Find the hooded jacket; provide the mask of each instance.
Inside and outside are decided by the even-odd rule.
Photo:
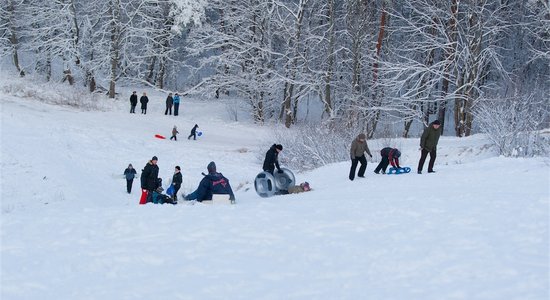
[[[142,189],[151,190],[155,190],[157,187],[157,182],[159,170],[158,166],[153,164],[150,160],[146,165],[142,171],[141,178],[141,187]]]
[[[370,156],[372,156],[366,141],[366,138],[365,134],[361,133],[355,138],[351,144],[350,151],[350,157],[352,160],[357,158],[363,156],[365,151]],[[360,139],[364,139],[365,141],[360,141]]]
[[[276,144],[273,144],[270,148],[266,153],[265,160],[264,158],[263,169],[265,171],[274,171],[275,167],[280,171],[280,167],[278,161],[278,152],[276,148]]]
[[[430,152],[434,150],[436,150],[439,138],[440,138],[442,127],[435,129],[434,126],[433,121],[424,131],[421,137],[420,143],[420,147],[425,150]]]

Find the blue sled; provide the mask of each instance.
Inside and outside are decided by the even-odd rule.
[[[387,174],[403,174],[408,173],[412,170],[411,169],[410,167],[396,168],[392,167],[388,170]]]

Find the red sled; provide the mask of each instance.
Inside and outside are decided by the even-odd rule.
[[[163,136],[158,134],[155,134],[155,137],[161,139],[167,139]]]
[[[147,202],[148,191],[144,189],[142,189],[142,194],[140,199],[139,204],[142,205],[146,204]]]

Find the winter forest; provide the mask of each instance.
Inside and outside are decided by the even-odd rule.
[[[120,84],[140,84],[163,91],[178,91],[186,95],[199,95],[207,99],[235,98],[235,109],[247,110],[256,123],[277,122],[289,128],[314,123],[317,129],[333,134],[351,129],[363,130],[370,137],[410,137],[412,125],[425,125],[436,118],[442,121],[445,134],[463,137],[479,132],[487,133],[505,155],[531,156],[537,154],[538,130],[549,127],[550,63],[550,1],[544,0],[204,0],[2,0],[0,17],[1,55],[20,76],[35,75],[47,81],[62,82],[94,92],[103,92],[114,98]]]

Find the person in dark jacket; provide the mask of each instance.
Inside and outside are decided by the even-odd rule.
[[[178,116],[179,112],[180,98],[179,94],[177,93],[175,93],[175,95],[173,99],[174,107],[174,116]]]
[[[124,173],[127,183],[127,193],[130,194],[132,189],[133,181],[137,173],[135,169],[133,168],[132,164],[129,164],[127,169],[125,169]]]
[[[172,198],[177,201],[177,193],[181,187],[182,181],[182,177],[180,165],[175,167],[175,172],[172,179],[172,184],[174,187],[174,193]]]
[[[350,156],[352,163],[349,174],[349,179],[353,181],[355,177],[355,173],[357,166],[360,161],[361,164],[357,176],[363,178],[366,170],[367,165],[367,161],[365,155],[365,151],[372,159],[372,155],[366,142],[366,136],[363,132],[355,138],[351,144],[350,151]]]
[[[228,179],[221,174],[216,171],[216,165],[212,160],[207,167],[208,173],[206,176],[203,172],[204,177],[199,184],[198,188],[192,193],[184,197],[186,201],[187,200],[196,200],[200,202],[204,200],[212,200],[212,194],[226,194],[230,196],[230,200],[234,202],[235,197],[231,187]]]
[[[380,162],[376,168],[375,167],[374,173],[378,174],[381,170],[384,175],[389,164],[390,164],[395,168],[400,168],[399,162],[399,158],[401,154],[399,150],[395,148],[387,147],[383,148],[380,152],[382,158]]]
[[[195,124],[191,131],[190,136],[189,134],[188,138],[189,140],[192,136],[195,141],[196,139],[196,130],[199,126],[196,124]]]
[[[283,146],[280,144],[273,144],[267,152],[263,163],[263,171],[273,174],[276,167],[279,173],[284,173],[281,169],[278,161],[278,157],[279,153],[283,150]]]
[[[421,137],[420,142],[421,157],[418,164],[417,173],[420,174],[422,173],[423,166],[429,152],[430,155],[430,159],[428,167],[428,173],[434,173],[433,167],[435,162],[436,156],[436,150],[439,139],[441,135],[440,122],[439,120],[435,120],[425,129]]]
[[[134,113],[135,115],[135,107],[137,106],[137,102],[138,100],[136,91],[133,91],[132,95],[130,97],[130,102],[131,106],[130,113]]]
[[[140,99],[142,114],[146,114],[147,108],[147,104],[149,101],[148,96],[147,98],[146,92],[143,92],[142,98],[141,96]]]
[[[172,96],[172,92],[171,94],[170,92],[166,100],[166,106],[165,115],[169,114],[172,115],[172,108],[174,101]]]
[[[159,186],[159,179],[158,181],[159,168],[157,164],[158,160],[157,156],[153,156],[151,160],[147,163],[142,171],[141,178],[141,188],[148,191],[147,202],[152,202],[152,197],[154,189],[155,191]]]

